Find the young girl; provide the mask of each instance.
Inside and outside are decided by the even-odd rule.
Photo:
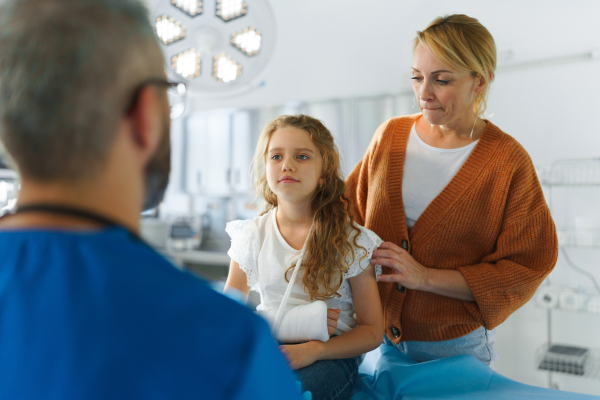
[[[247,296],[251,288],[259,292],[262,301],[256,310],[272,322],[280,305],[298,259],[302,256],[300,271],[292,287],[282,324],[276,336],[290,367],[296,370],[305,390],[312,392],[314,400],[350,398],[356,379],[361,355],[379,346],[383,338],[383,322],[374,266],[369,262],[373,252],[382,242],[376,234],[354,223],[348,212],[348,200],[344,197],[345,183],[341,176],[339,156],[332,136],[319,120],[303,115],[279,117],[266,126],[261,135],[253,160],[255,190],[266,200],[266,211],[256,219],[230,222],[226,229],[232,240],[229,255],[232,259],[225,290],[236,288]],[[287,329],[291,335],[278,334]],[[315,330],[326,334],[314,334]]]

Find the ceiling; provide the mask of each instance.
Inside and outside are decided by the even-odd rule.
[[[288,102],[308,101],[411,90],[408,73],[411,57],[410,43],[416,30],[423,29],[436,16],[454,13],[463,13],[479,19],[494,35],[500,55],[513,54],[505,63],[512,63],[547,57],[559,56],[600,47],[600,2],[594,0],[548,1],[520,0],[486,1],[474,0],[432,0],[424,2],[396,0],[271,0],[277,28],[275,49],[267,65],[255,80],[256,83],[264,81],[265,85],[246,94],[217,99],[201,93],[190,94],[189,109],[194,111],[219,108],[244,108],[283,104]],[[150,11],[161,1],[171,0],[147,0]],[[245,0],[250,8],[253,0]]]

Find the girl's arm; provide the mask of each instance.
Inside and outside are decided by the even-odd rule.
[[[247,284],[247,278],[246,273],[242,270],[237,262],[233,260],[231,260],[228,277],[223,291],[225,293],[230,290],[235,289],[242,293],[244,296],[244,301],[246,302],[249,294],[250,288]]]
[[[242,270],[237,262],[233,260],[231,260],[228,277],[223,291],[225,293],[232,290],[235,290],[242,294],[244,302],[247,302],[250,288],[247,284],[247,278],[246,273]],[[340,310],[328,309],[327,312],[327,318],[328,332],[330,336],[333,334],[336,328]]]
[[[289,367],[297,369],[310,365],[316,361],[324,359],[341,359],[354,357],[372,350],[379,346],[383,340],[383,316],[373,264],[370,264],[362,273],[349,279],[353,294],[353,298],[358,326],[350,331],[339,336],[331,338],[328,342],[312,341],[296,345],[283,345],[279,347],[288,360]]]

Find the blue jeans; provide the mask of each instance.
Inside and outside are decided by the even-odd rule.
[[[464,336],[454,339],[434,342],[414,341],[401,342],[397,345],[384,336],[384,345],[393,346],[413,359],[418,362],[429,361],[461,354],[467,354],[473,356],[493,369],[494,361],[499,359],[495,351],[495,330],[486,330],[483,326]]]
[[[360,356],[352,358],[332,360],[320,360],[308,366],[295,371],[298,376],[301,383],[303,391],[310,391],[312,394],[312,400],[342,400],[349,399],[353,392],[353,389],[357,379]]]

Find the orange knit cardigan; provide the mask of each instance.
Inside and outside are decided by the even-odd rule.
[[[406,289],[402,292],[395,283],[378,282],[385,319],[385,332],[391,341],[441,341],[463,336],[482,326],[491,329],[503,322],[509,315],[527,302],[555,265],[559,253],[555,227],[530,158],[519,143],[488,121],[482,136],[466,162],[440,194],[431,202],[409,231],[406,224],[402,195],[402,182],[405,151],[410,129],[420,114],[394,118],[382,124],[376,132],[366,153],[347,179],[347,194],[352,204],[352,214],[356,221],[379,235],[382,239],[405,247],[418,262],[429,268],[459,270],[464,276],[476,300],[464,301],[422,291]],[[384,268],[384,273],[391,273],[391,269]]]

